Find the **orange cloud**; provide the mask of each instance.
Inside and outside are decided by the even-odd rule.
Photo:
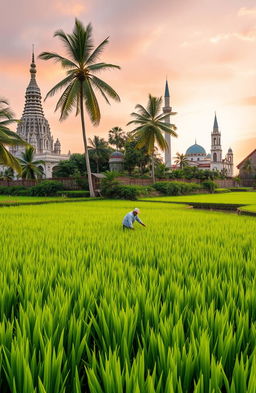
[[[249,97],[243,98],[243,99],[239,101],[240,106],[241,105],[250,106],[256,106],[256,96],[251,96]]]
[[[252,8],[243,7],[241,8],[240,8],[238,12],[238,16],[254,16],[252,17],[256,16],[256,7]]]

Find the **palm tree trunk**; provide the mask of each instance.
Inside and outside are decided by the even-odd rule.
[[[152,175],[153,185],[155,182],[155,173],[154,162],[154,158],[153,153],[151,158],[152,162]]]
[[[86,137],[85,124],[84,116],[83,97],[83,88],[82,83],[81,81],[80,88],[80,110],[81,116],[82,130],[84,146],[85,154],[86,165],[88,178],[88,182],[90,194],[90,197],[95,197],[95,195],[93,187],[91,170],[88,152],[87,141]]]

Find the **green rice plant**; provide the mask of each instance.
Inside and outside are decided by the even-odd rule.
[[[196,392],[211,393],[254,393],[256,383],[256,286],[255,269],[256,249],[255,240],[256,222],[254,218],[207,211],[196,211],[183,205],[136,202],[141,211],[141,217],[148,227],[144,228],[135,224],[135,231],[122,231],[122,217],[135,206],[129,201],[91,201],[75,203],[0,208],[1,231],[0,298],[0,391],[6,393],[12,392],[59,393],[134,393],[192,393]]]
[[[176,202],[181,202],[185,203],[194,202],[206,203],[227,204],[250,205],[256,205],[256,191],[252,192],[235,192],[211,194],[198,194],[194,195],[174,196],[155,197],[147,198],[144,197],[140,199],[154,201],[171,202],[175,203]]]

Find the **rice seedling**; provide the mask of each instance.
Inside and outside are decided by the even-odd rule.
[[[203,392],[254,393],[256,384],[256,288],[255,267],[256,249],[255,240],[256,222],[254,218],[211,212],[194,211],[182,205],[135,202],[141,210],[141,217],[148,227],[137,226],[135,231],[122,231],[121,223],[124,215],[135,206],[130,201],[92,201],[94,202],[0,208],[1,233],[0,298],[0,392],[34,393],[168,393]]]

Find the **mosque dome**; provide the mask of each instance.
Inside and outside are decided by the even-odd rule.
[[[189,147],[186,152],[186,155],[196,155],[201,154],[206,155],[206,152],[204,148],[196,143],[195,144]]]
[[[122,152],[118,151],[114,151],[110,156],[110,159],[123,159],[124,156]]]
[[[115,151],[110,155],[109,162],[110,171],[113,171],[122,172],[123,168],[124,158],[124,154],[119,151]]]

